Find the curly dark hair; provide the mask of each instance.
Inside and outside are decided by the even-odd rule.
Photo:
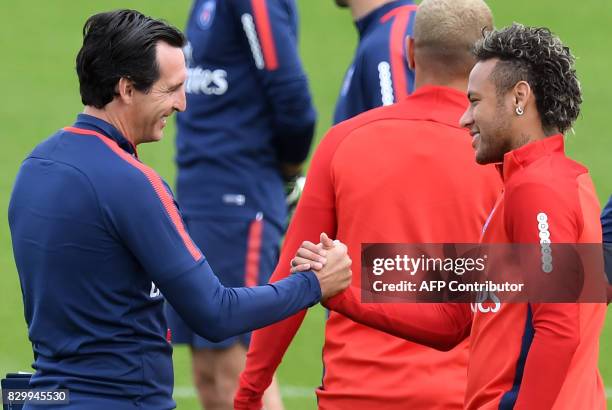
[[[84,105],[90,105],[100,109],[111,102],[116,94],[115,88],[120,78],[125,77],[131,80],[137,90],[148,93],[152,85],[159,77],[159,69],[156,57],[156,45],[159,40],[175,47],[183,47],[186,39],[179,30],[161,20],[157,20],[146,16],[135,10],[122,9],[93,15],[85,23],[83,29],[83,44],[77,56],[76,67],[79,80],[81,98]]]
[[[574,68],[575,60],[568,47],[564,46],[560,39],[547,28],[529,27],[516,23],[508,27],[483,34],[484,38],[476,44],[474,53],[478,62],[496,58],[500,59],[492,74],[498,95],[502,95],[511,89],[518,81],[527,81],[535,94],[537,108],[541,118],[544,130],[563,133],[570,128],[579,115],[582,101],[580,84]]]

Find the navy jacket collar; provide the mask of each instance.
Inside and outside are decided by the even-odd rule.
[[[111,139],[116,142],[118,146],[130,154],[138,158],[136,147],[122,135],[120,131],[111,124],[101,119],[81,112],[77,117],[74,127],[98,132]]]
[[[383,5],[372,11],[355,22],[360,37],[363,37],[365,33],[370,27],[375,25],[377,20],[381,18],[387,13],[392,10],[398,7],[408,5],[412,5],[415,3],[410,0],[398,0]]]

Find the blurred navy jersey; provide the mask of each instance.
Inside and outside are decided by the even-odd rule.
[[[603,210],[601,218],[602,224],[603,238],[603,242],[612,243],[612,195],[609,199],[607,204]]]
[[[605,263],[605,268],[608,278],[610,284],[612,284],[612,196],[610,196],[607,204],[603,210],[601,217],[603,238],[604,247]]]
[[[399,0],[381,6],[355,22],[359,35],[359,43],[352,63],[345,75],[343,83],[334,113],[334,124],[341,122],[373,108],[385,105],[389,105],[402,99],[414,90],[414,72],[408,68],[406,52],[406,36],[412,33],[417,6],[411,0]]]
[[[299,163],[306,159],[312,139],[316,117],[306,79],[297,51],[297,11],[293,0],[233,0],[229,1],[199,0],[193,4],[186,30],[188,41],[185,52],[188,69],[187,91],[187,111],[177,115],[177,197],[185,215],[192,217],[220,215],[253,219],[261,211],[265,218],[282,227],[286,217],[283,182],[280,170],[280,163]]]
[[[268,285],[254,288],[224,288],[213,274],[206,260],[187,232],[168,186],[155,172],[137,159],[135,149],[113,125],[81,113],[74,127],[65,128],[37,146],[24,161],[17,176],[9,207],[9,218],[14,254],[23,295],[24,311],[35,359],[31,387],[45,389],[67,388],[76,401],[93,406],[82,407],[72,404],[70,408],[93,408],[96,400],[123,403],[113,408],[173,408],[172,392],[173,380],[171,347],[167,340],[167,327],[163,312],[163,298],[167,299],[198,334],[217,340],[271,323],[314,303],[319,297],[318,282],[312,273],[293,278],[293,283]]]

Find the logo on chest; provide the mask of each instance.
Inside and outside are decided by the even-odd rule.
[[[482,313],[497,313],[501,307],[501,303],[499,297],[493,292],[487,291],[477,293],[477,299],[475,303],[471,303],[471,309],[473,313],[479,312]]]
[[[208,0],[203,3],[198,12],[196,18],[197,23],[200,28],[204,30],[208,29],[212,24],[215,15],[216,7],[216,0]]]
[[[155,283],[151,282],[151,287],[149,295],[150,298],[156,298],[160,296],[161,294],[160,289],[156,287]]]

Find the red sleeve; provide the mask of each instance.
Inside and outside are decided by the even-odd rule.
[[[336,220],[334,192],[330,174],[331,159],[342,136],[333,128],[323,140],[315,153],[308,172],[304,192],[299,202],[286,236],[277,267],[269,281],[274,282],[287,276],[289,264],[302,242],[306,240],[318,243],[322,231],[334,238],[336,233]],[[253,333],[247,357],[246,366],[240,377],[239,388],[235,397],[235,409],[262,409],[261,399],[264,392],[270,384],[274,373],[280,363],[285,352],[303,321],[306,310],[278,323],[256,331]]]
[[[472,315],[468,304],[450,303],[433,303],[429,304],[409,303],[361,303],[356,289],[352,287],[341,294],[332,298],[326,303],[326,307],[344,315],[356,322],[407,340],[440,350],[447,351],[452,349],[470,334]]]
[[[532,322],[535,332],[526,361],[520,389],[515,410],[552,408],[564,382],[572,359],[580,340],[580,330],[579,303],[532,303]],[[549,186],[535,183],[527,183],[507,192],[505,207],[505,225],[512,243],[541,243],[541,239],[550,239],[551,243],[577,243],[582,227],[582,219],[578,201],[574,203]]]

